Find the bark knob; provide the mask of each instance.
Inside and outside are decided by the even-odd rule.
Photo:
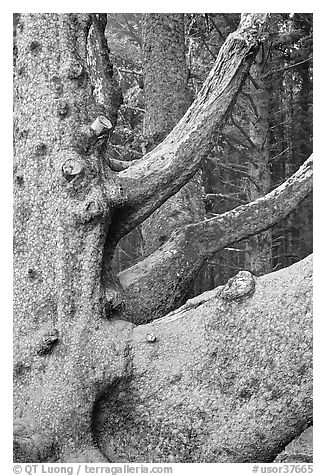
[[[255,290],[255,279],[253,275],[248,271],[240,271],[237,275],[230,279],[224,287],[221,292],[221,298],[225,300],[235,300],[243,297],[247,295],[251,295]]]
[[[152,334],[148,333],[146,336],[146,341],[152,343],[156,342],[157,338],[157,337]]]
[[[83,173],[84,169],[84,164],[80,161],[79,160],[74,158],[70,158],[63,164],[62,169],[62,173],[64,177],[68,182],[72,181],[75,177]]]
[[[98,116],[95,120],[90,127],[98,137],[105,134],[111,130],[113,126],[110,120],[108,119],[104,116]]]
[[[59,336],[58,330],[56,329],[51,329],[51,330],[47,332],[43,335],[39,344],[39,348],[37,349],[37,353],[40,355],[45,355],[49,353],[52,349],[52,348],[56,342],[57,343]]]

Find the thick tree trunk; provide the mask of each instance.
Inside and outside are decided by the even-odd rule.
[[[112,389],[97,409],[98,440],[101,448],[111,461],[154,462],[269,462],[312,421],[312,257],[308,258],[286,269],[255,279],[251,273],[242,271],[225,285],[188,301],[184,306],[169,315],[150,324],[134,328],[131,344],[132,366],[132,379],[122,381]]]
[[[15,374],[14,383],[15,445],[16,457],[22,461],[45,461],[49,459],[99,461],[103,458],[92,442],[91,425],[93,406],[96,397],[118,374],[124,375],[126,370],[127,335],[131,326],[121,326],[121,337],[113,336],[119,329],[105,319],[105,301],[111,289],[109,275],[103,271],[103,248],[112,210],[122,201],[120,190],[112,172],[103,166],[98,156],[101,144],[91,126],[98,115],[105,113],[93,100],[86,64],[86,43],[91,19],[85,14],[34,14],[22,15],[17,34],[18,52],[15,83],[15,152],[14,175],[15,224],[14,235],[14,302]]]
[[[133,322],[138,324],[162,317],[169,311],[175,309],[184,302],[188,287],[205,260],[222,249],[240,240],[254,235],[258,232],[269,228],[281,219],[287,216],[312,190],[312,156],[290,179],[268,194],[247,205],[240,206],[230,211],[210,219],[176,230],[167,243],[142,261],[119,274],[119,278],[127,297],[124,317]]]
[[[151,150],[161,142],[183,116],[190,104],[187,85],[188,77],[188,69],[186,63],[184,26],[184,14],[145,14],[144,18],[143,63],[145,102],[145,111],[143,132],[147,145],[147,150]],[[144,242],[144,252],[147,256],[168,240],[172,233],[177,227],[203,220],[205,216],[204,195],[200,172],[176,194],[168,200],[142,224],[142,234]]]

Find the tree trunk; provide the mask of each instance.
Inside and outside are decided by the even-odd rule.
[[[225,285],[191,299],[178,310],[152,323],[134,328],[131,344],[133,368],[132,379],[121,381],[98,406],[97,424],[99,445],[112,462],[201,462],[216,463],[271,462],[281,450],[312,421],[312,258],[308,257],[286,269],[256,279],[248,272],[241,271]]]
[[[87,14],[23,14],[18,26],[17,41],[18,52],[15,82],[15,138],[14,186],[15,216],[14,243],[14,331],[15,347],[14,366],[15,376],[14,401],[16,458],[22,461],[46,461],[53,458],[63,461],[100,461],[104,459],[92,442],[91,427],[93,405],[97,395],[118,375],[126,374],[127,336],[132,326],[121,325],[120,336],[114,335],[118,328],[105,319],[105,300],[110,291],[110,275],[103,270],[103,249],[112,211],[121,202],[121,194],[113,173],[104,168],[99,157],[101,142],[90,127],[98,115],[105,113],[94,101],[88,76],[86,61],[86,50],[90,19]]]
[[[262,70],[264,63],[264,57],[261,49],[256,58],[251,69],[251,72],[255,85],[251,80],[250,85],[250,93],[253,105],[249,120],[249,134],[252,144],[252,148],[249,153],[250,157],[248,192],[248,201],[250,202],[268,193],[271,188],[271,182],[269,164],[269,142],[268,137],[269,131],[268,114],[269,110],[268,103],[268,94],[264,83]],[[248,240],[245,269],[249,270],[257,276],[263,275],[272,271],[272,238],[271,229],[254,236]]]
[[[184,22],[184,14],[144,14],[143,65],[145,101],[145,110],[143,132],[147,145],[147,151],[151,150],[165,138],[185,113],[190,104],[187,85],[188,77],[188,69],[186,64]],[[204,195],[200,173],[198,172],[181,190],[167,201],[142,224],[142,234],[144,242],[144,252],[147,256],[168,240],[172,233],[177,227],[203,220],[205,216]]]
[[[148,336],[144,354],[142,333],[145,327],[137,328],[132,339],[134,325],[115,318],[124,316],[120,287],[112,271],[111,260],[118,239],[139,224],[187,182],[196,172],[210,142],[210,134],[223,123],[245,78],[258,45],[265,14],[244,14],[237,31],[229,36],[201,92],[180,122],[160,145],[126,170],[114,173],[103,159],[112,124],[103,105],[96,102],[87,65],[87,39],[98,18],[87,14],[23,14],[17,27],[17,56],[15,81],[14,248],[14,339],[14,420],[15,459],[24,462],[54,461],[67,462],[99,462],[107,460],[93,441],[94,405],[105,391],[129,379],[138,381],[144,364],[155,338]],[[300,341],[300,352],[306,348],[306,327],[296,327],[297,319],[305,317],[304,293],[291,302],[300,307],[287,306],[286,296],[299,291],[294,278],[288,293],[273,299],[281,308],[271,317],[272,343],[278,350],[284,345],[284,354]],[[193,330],[209,322],[207,342],[202,341],[204,327],[197,338],[194,334],[194,346],[199,345],[197,354],[191,351],[191,356],[198,369],[204,368],[207,351],[201,344],[208,344],[211,359],[219,358],[216,368],[223,367],[226,360],[218,352],[214,324],[208,315],[202,321],[195,319]],[[307,354],[302,355],[293,347],[292,359],[285,360],[300,376],[302,387],[296,397],[302,420],[307,416],[305,383]],[[196,225],[187,225],[182,233],[198,243],[198,252],[204,246],[214,246],[216,229],[212,223],[201,222]],[[257,203],[252,207],[235,211],[248,232],[250,218],[256,226],[255,232],[261,231]],[[167,326],[165,333],[178,332],[161,343],[180,342],[184,349],[186,334],[189,343],[189,321],[183,328]],[[281,400],[281,405],[273,415],[285,422],[279,427],[281,438],[292,426],[287,417],[287,402]],[[292,182],[293,189],[302,184],[304,196],[310,186],[305,174],[310,168],[309,163]],[[286,321],[278,328],[275,316],[283,314],[291,316],[296,331],[287,336]],[[244,431],[239,446],[254,452],[251,448],[252,433]],[[247,340],[245,345],[233,348],[241,363],[246,362]],[[267,374],[278,389],[279,370],[277,366]],[[221,229],[227,230],[233,219],[228,215],[221,218]],[[259,331],[250,335],[261,345],[267,344]],[[221,391],[215,387],[215,381],[207,380],[218,399]],[[232,303],[225,305],[225,323],[230,316]],[[262,319],[261,307],[257,305],[257,323]],[[296,354],[300,357],[303,367],[296,368]],[[271,430],[272,446],[279,442]],[[236,433],[241,430],[241,423],[236,419]],[[215,441],[222,438],[218,425]],[[227,347],[227,333],[220,337]],[[225,416],[231,410],[226,399]],[[234,229],[233,240],[237,239],[239,231]],[[304,283],[304,263],[300,273]],[[279,202],[274,211],[275,217],[279,212]],[[249,406],[245,421],[254,407]],[[296,200],[285,203],[292,207]],[[103,28],[96,31],[103,36]]]
[[[106,116],[111,122],[113,127],[116,125],[119,108],[123,101],[122,95],[116,79],[113,73],[113,65],[110,58],[110,53],[105,36],[105,32],[107,21],[107,14],[92,14],[92,24],[89,30],[87,42],[87,51],[88,69],[92,86],[94,98],[98,104],[105,108]]]

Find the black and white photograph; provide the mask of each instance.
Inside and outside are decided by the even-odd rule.
[[[177,463],[214,463],[209,474],[223,474],[221,463],[250,463],[242,474],[313,472],[313,304],[312,299],[313,239],[313,13],[251,13],[244,2],[237,12],[228,13],[228,3],[211,6],[211,10],[179,12],[136,13],[91,13],[31,11],[27,1],[24,13],[13,13],[9,39],[13,44],[13,313],[13,469],[15,474],[113,474],[146,473],[180,474]]]

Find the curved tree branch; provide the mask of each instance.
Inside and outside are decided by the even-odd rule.
[[[212,134],[216,132],[224,123],[248,72],[259,45],[262,27],[267,14],[244,14],[242,18],[238,29],[229,36],[220,50],[216,63],[203,86],[197,98],[181,120],[163,142],[152,151],[126,170],[119,172],[118,176],[125,191],[127,204],[113,219],[114,230],[117,240],[145,219],[156,209],[183,186],[196,172],[211,143]]]
[[[312,190],[313,183],[312,179],[313,159],[311,155],[310,158],[299,168],[300,169],[281,185],[268,194],[248,204],[240,206],[232,210],[205,221],[187,226],[183,231],[186,235],[186,239],[189,240],[194,233],[197,238],[194,240],[199,253],[205,257],[233,243],[256,234],[269,228],[281,219],[285,218]]]
[[[128,297],[126,313],[129,320],[136,323],[144,322],[161,317],[171,310],[182,304],[186,295],[186,290],[203,263],[205,259],[229,245],[267,229],[288,215],[312,190],[312,167],[313,161],[311,156],[293,176],[268,194],[248,204],[239,206],[232,210],[216,217],[176,230],[168,242],[151,255],[132,267],[119,274],[120,281]]]

